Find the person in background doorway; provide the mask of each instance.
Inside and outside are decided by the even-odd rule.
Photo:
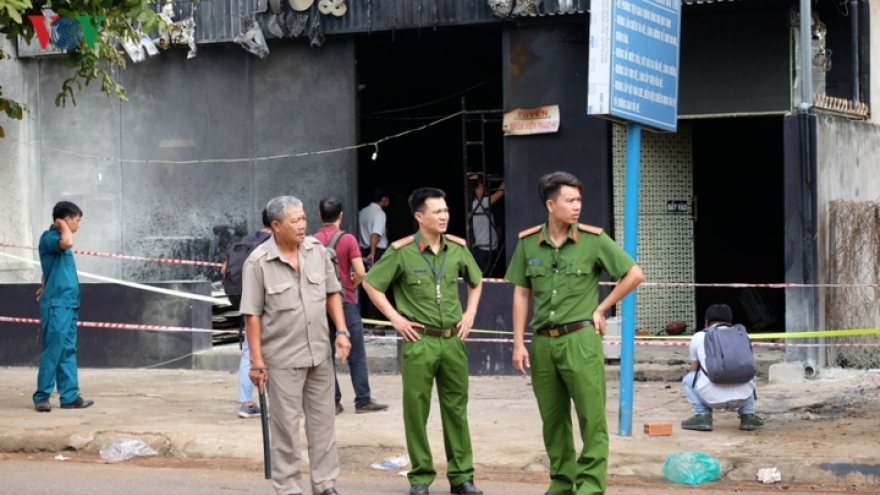
[[[361,210],[358,215],[359,233],[359,245],[362,252],[364,263],[367,269],[378,261],[387,248],[388,242],[386,231],[386,215],[384,210],[390,203],[389,193],[385,189],[379,188],[373,192],[372,202]]]
[[[605,413],[606,401],[605,373],[602,340],[606,326],[605,314],[645,279],[642,271],[632,258],[598,227],[577,223],[581,212],[583,183],[572,175],[563,171],[542,176],[538,182],[538,194],[548,213],[547,222],[521,232],[505,278],[514,284],[512,320],[514,336],[512,364],[523,376],[531,364],[531,380],[542,421],[545,449],[550,460],[550,484],[546,493],[556,495],[602,495],[606,493],[609,440]],[[619,282],[603,301],[599,302],[599,280],[603,270]],[[530,354],[525,347],[524,336],[530,300],[534,301],[534,315],[530,325],[534,330]],[[582,439],[583,449],[579,456],[575,451],[571,412],[573,401]]]
[[[364,338],[364,329],[354,291],[361,283],[365,274],[363,259],[356,240],[352,234],[343,231],[338,237],[334,246],[340,277],[340,283],[343,289],[343,310],[352,346],[348,360],[352,385],[355,393],[355,412],[359,414],[386,410],[388,406],[375,401],[371,396]],[[319,213],[323,225],[314,236],[326,247],[328,247],[340,229],[343,218],[343,204],[338,198],[330,197],[321,200],[319,204]],[[337,377],[335,387],[336,414],[342,413],[344,408],[341,402],[342,396]],[[329,326],[331,338],[335,339],[336,328],[331,320]]]
[[[473,245],[472,252],[476,261],[482,272],[483,276],[488,276],[492,268],[492,261],[499,244],[499,235],[492,211],[492,205],[496,204],[503,196],[505,191],[505,185],[503,181],[497,190],[490,194],[485,184],[478,179],[472,181],[472,188],[474,195],[471,212],[473,232]]]
[[[36,412],[51,412],[49,399],[57,384],[61,409],[78,409],[90,407],[95,402],[80,397],[76,354],[78,311],[80,304],[80,288],[72,248],[74,244],[74,235],[78,230],[83,213],[73,202],[61,201],[54,206],[52,214],[53,223],[40,237],[38,248],[43,282],[36,295],[38,301],[41,325],[42,350],[40,356],[36,390],[32,398]]]
[[[377,263],[384,253],[388,246],[386,223],[387,217],[384,210],[390,203],[390,197],[388,191],[382,188],[377,188],[373,193],[372,200],[370,204],[359,211],[358,218],[358,241],[366,271],[369,271],[373,264]],[[379,312],[362,289],[360,300],[362,317],[369,319],[375,319],[380,316]]]

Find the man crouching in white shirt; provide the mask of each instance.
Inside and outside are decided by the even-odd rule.
[[[706,368],[705,331],[695,332],[689,346],[691,363],[690,372],[683,378],[683,385],[688,402],[692,403],[694,416],[681,422],[682,429],[701,431],[713,431],[712,414],[713,409],[736,410],[740,417],[740,430],[752,431],[764,427],[764,422],[755,415],[756,383],[754,379],[742,384],[721,384],[712,382],[704,371]],[[732,309],[727,304],[713,304],[705,311],[705,328],[731,326]]]

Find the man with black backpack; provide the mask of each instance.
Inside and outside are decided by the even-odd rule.
[[[735,410],[739,413],[741,430],[752,431],[762,428],[765,423],[755,415],[756,384],[755,377],[756,369],[750,341],[744,325],[732,325],[732,310],[727,304],[714,304],[707,309],[705,315],[706,328],[694,334],[690,344],[691,371],[683,378],[683,386],[688,400],[693,406],[694,416],[681,422],[682,429],[700,431],[712,431],[712,409]]]
[[[227,254],[227,258],[221,268],[224,290],[234,310],[239,312],[242,292],[242,272],[243,266],[248,257],[255,248],[262,244],[272,236],[271,223],[265,208],[262,212],[263,229],[250,234],[231,246]],[[239,417],[246,419],[261,416],[261,411],[253,400],[253,391],[254,387],[249,377],[250,366],[249,347],[246,338],[242,338],[242,351],[238,376],[239,385],[238,389],[240,406]]]
[[[372,399],[370,390],[364,340],[364,330],[354,290],[363,280],[365,273],[365,267],[357,241],[353,235],[340,229],[343,216],[343,204],[338,198],[329,197],[321,200],[319,204],[319,214],[324,225],[314,234],[316,238],[326,247],[334,264],[342,287],[343,309],[346,324],[351,335],[351,349],[348,359],[352,384],[355,394],[355,410],[357,414],[383,411],[389,407],[385,404],[381,404]],[[342,413],[344,408],[341,402],[341,392],[337,379],[335,387],[336,415]],[[335,340],[336,328],[332,321],[328,319],[331,341]]]

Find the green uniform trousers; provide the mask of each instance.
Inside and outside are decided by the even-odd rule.
[[[543,435],[546,451],[549,457],[551,483],[547,491],[555,495],[600,495],[605,493],[609,442],[605,411],[606,391],[603,350],[601,338],[591,326],[557,338],[534,335],[530,356],[532,384],[543,423]],[[573,436],[571,409],[573,400],[583,441],[583,452],[576,458]]]
[[[465,344],[459,337],[444,338],[422,335],[418,342],[403,342],[401,371],[403,387],[403,410],[407,447],[412,466],[407,475],[411,485],[420,484],[430,485],[436,477],[426,426],[430,410],[433,384],[436,378],[447,464],[447,478],[453,486],[474,478],[473,457],[467,414],[468,392],[468,365]]]

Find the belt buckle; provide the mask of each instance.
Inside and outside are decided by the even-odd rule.
[[[446,338],[447,338],[451,337],[452,333],[452,330],[450,329],[446,329],[441,332],[441,337]]]
[[[548,332],[550,337],[559,337],[560,333],[560,332],[558,328],[553,328],[555,329],[550,329]]]

